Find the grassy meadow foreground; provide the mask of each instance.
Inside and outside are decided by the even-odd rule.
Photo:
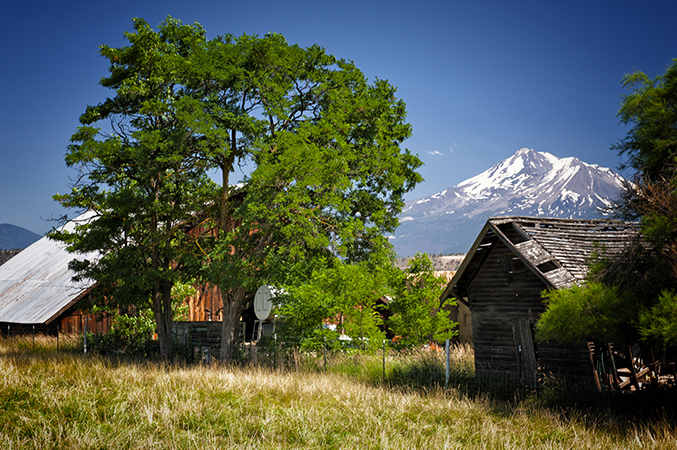
[[[547,408],[531,396],[508,401],[470,392],[460,384],[446,391],[441,387],[408,387],[402,383],[403,374],[417,372],[407,369],[406,363],[421,368],[421,360],[389,360],[387,370],[387,383],[380,381],[379,359],[344,357],[344,362],[334,362],[329,371],[276,371],[258,368],[148,363],[117,360],[76,352],[74,343],[57,353],[52,338],[37,338],[34,347],[31,338],[0,339],[0,449],[99,449],[260,448],[453,449],[457,448],[536,449],[673,449],[677,444],[677,434],[667,419],[638,425],[597,415]],[[453,370],[462,371],[468,369],[468,349],[460,346],[452,354]],[[360,366],[362,371],[348,369]]]

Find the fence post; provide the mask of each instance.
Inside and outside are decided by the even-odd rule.
[[[383,382],[385,382],[386,376],[386,339],[383,339]]]
[[[326,346],[327,340],[325,335],[324,338],[324,345],[323,350],[324,362],[324,366],[325,374],[327,371],[327,344]]]
[[[246,357],[246,348],[247,350],[246,341],[246,322],[244,321],[240,323],[242,323],[242,340],[241,353],[241,357],[242,361],[244,361]]]
[[[59,351],[59,338],[60,324],[57,324],[57,329],[56,327],[57,335],[57,343],[56,348],[58,354]]]
[[[277,351],[277,336],[275,332],[274,337],[274,348],[273,363],[273,367],[274,371],[276,371],[276,367]]]
[[[33,328],[32,341],[32,349],[34,353],[35,347],[35,325],[33,325],[32,328]]]
[[[450,376],[450,339],[446,339],[445,350],[445,354],[446,358],[445,365],[445,389],[449,388],[448,387]]]
[[[87,334],[86,319],[83,318],[83,322],[84,338],[84,352],[86,355],[87,351]]]

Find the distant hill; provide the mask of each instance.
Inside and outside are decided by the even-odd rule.
[[[430,254],[446,254],[467,252],[489,217],[502,216],[521,216],[588,219],[601,218],[609,207],[619,198],[623,188],[624,179],[610,169],[586,163],[574,157],[558,158],[548,153],[523,148],[507,159],[496,164],[484,172],[461,183],[428,197],[406,202],[400,217],[400,225],[390,238],[398,257],[409,256],[421,251]]]
[[[23,249],[29,246],[43,236],[39,235],[21,227],[9,224],[0,224],[0,250]]]
[[[441,272],[455,272],[460,266],[465,256],[464,254],[444,255],[428,255],[436,271]],[[413,257],[409,256],[407,257],[401,257],[396,259],[395,264],[397,268],[404,270],[407,266],[409,262]]]

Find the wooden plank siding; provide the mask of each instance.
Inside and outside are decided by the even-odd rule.
[[[58,333],[63,334],[82,334],[84,331],[84,325],[86,321],[87,332],[102,333],[107,333],[110,328],[112,317],[91,314],[80,311],[73,312],[67,312],[58,319],[46,324],[27,324],[0,322],[0,336],[25,335],[29,335],[33,333],[54,336]]]
[[[196,295],[188,298],[189,314],[189,321],[196,322],[222,321],[222,302],[221,293],[218,287],[210,285],[196,286],[197,291]]]
[[[526,266],[501,241],[497,241],[469,286],[469,302],[472,312],[473,343],[475,352],[476,370],[479,376],[495,373],[505,373],[516,379],[523,376],[519,363],[519,350],[516,346],[514,323],[520,319],[527,319],[533,326],[545,309],[540,293],[548,287],[530,268]],[[591,371],[586,349],[548,344],[535,345],[540,372],[570,377],[590,377]]]
[[[95,315],[90,313],[86,313],[79,311],[77,311],[66,316],[60,321],[59,332],[63,334],[82,334],[86,323],[87,331],[90,332],[101,334],[107,333],[110,329],[112,318],[112,316]]]
[[[473,342],[477,375],[497,373],[529,382],[528,371],[532,370],[534,353],[542,376],[551,374],[570,377],[590,382],[594,380],[588,349],[584,346],[566,346],[544,343],[531,346],[528,341],[531,330],[545,309],[540,293],[547,289],[558,289],[585,282],[591,256],[600,251],[616,255],[639,236],[637,224],[608,219],[588,220],[518,217],[490,218],[481,231],[471,249],[442,295],[441,302],[452,295],[467,305],[471,309]]]
[[[469,301],[472,312],[473,338],[477,371],[504,371],[517,374],[519,370],[516,355],[513,327],[513,319],[526,318],[535,323],[544,309],[539,293],[546,288],[543,282],[526,267],[502,242],[498,241],[494,245],[477,274],[469,286]]]

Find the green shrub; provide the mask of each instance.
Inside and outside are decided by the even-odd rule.
[[[653,340],[659,342],[664,348],[677,346],[677,293],[669,290],[664,290],[660,295],[656,304],[649,308],[645,309],[640,313],[639,324],[639,331],[644,339]]]
[[[573,344],[582,343],[587,341],[612,342],[619,344],[629,344],[638,338],[633,326],[638,313],[638,305],[631,294],[617,287],[609,287],[597,282],[592,282],[585,286],[574,286],[567,289],[544,291],[543,296],[546,306],[546,310],[541,316],[536,327],[536,339],[541,342],[550,341]]]

